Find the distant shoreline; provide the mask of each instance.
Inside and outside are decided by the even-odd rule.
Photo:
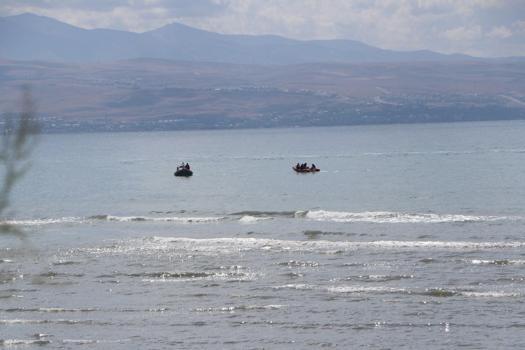
[[[286,130],[316,128],[330,128],[369,127],[398,126],[435,125],[481,123],[500,123],[525,121],[525,115],[523,118],[505,119],[466,120],[452,121],[411,122],[384,123],[352,124],[326,125],[294,125],[247,127],[214,127],[167,129],[123,129],[119,128],[111,129],[104,128],[96,129],[49,129],[43,124],[41,134],[51,135],[56,134],[88,134],[111,133],[139,133],[162,132],[188,132],[211,131],[236,131],[251,130],[255,131],[260,130]]]

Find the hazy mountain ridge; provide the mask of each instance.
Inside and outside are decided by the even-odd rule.
[[[41,62],[0,61],[0,105],[4,111],[15,109],[20,86],[31,83],[45,131],[150,130],[335,125],[517,119],[525,119],[525,63],[447,62],[340,64],[306,64],[269,66],[216,63],[185,62],[156,59],[136,59],[100,64],[72,64]]]
[[[45,131],[151,130],[369,124],[516,119],[525,119],[525,62],[524,58],[484,59],[460,55],[444,55],[429,51],[400,52],[385,50],[350,40],[321,40],[301,41],[275,36],[224,35],[200,30],[180,24],[172,24],[141,34],[105,29],[84,30],[49,18],[27,14],[0,19],[0,112],[15,110],[20,86],[30,84],[38,104],[38,111]]]
[[[0,58],[19,60],[48,60],[66,62],[95,62],[137,58],[156,58],[205,62],[218,62],[248,64],[291,64],[321,62],[337,62],[341,63],[360,62],[444,61],[473,60],[477,58],[464,55],[447,55],[425,50],[404,52],[380,49],[360,42],[349,40],[320,40],[300,41],[272,35],[227,35],[210,32],[175,23],[144,33],[136,33],[106,29],[85,30],[50,18],[28,14],[0,18]]]

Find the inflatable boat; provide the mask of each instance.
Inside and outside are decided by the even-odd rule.
[[[184,168],[177,168],[176,173],[175,171],[174,176],[181,177],[189,177],[193,175],[193,173],[191,170]]]
[[[293,169],[295,172],[300,173],[313,173],[318,172],[321,170],[318,168],[307,168],[301,169],[303,168],[298,168],[295,166],[294,165]]]

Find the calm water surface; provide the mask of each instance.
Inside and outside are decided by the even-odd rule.
[[[6,219],[26,231],[27,240],[0,237],[0,346],[63,348],[234,349],[400,348],[429,349],[458,348],[525,348],[525,122],[421,125],[222,131],[61,135],[43,135],[33,157],[33,166],[15,193],[13,210]],[[316,174],[295,174],[290,167],[298,162],[313,162],[323,170]],[[175,178],[172,173],[181,161],[189,161],[196,175],[191,178]]]

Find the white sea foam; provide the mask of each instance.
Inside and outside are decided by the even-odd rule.
[[[339,294],[407,294],[420,295],[432,297],[451,297],[484,298],[505,298],[520,297],[523,295],[518,292],[494,291],[463,291],[435,289],[427,289],[423,290],[419,289],[393,288],[394,287],[373,286],[373,287],[357,285],[335,285],[329,286],[305,284],[288,284],[272,287],[275,289],[313,290]]]
[[[273,289],[279,290],[280,289],[288,289],[305,290],[309,290],[316,289],[317,287],[313,285],[305,284],[285,284],[287,285],[282,285],[273,287]]]
[[[41,218],[43,219],[12,220],[2,221],[1,223],[14,226],[36,226],[56,224],[75,223],[81,223],[85,220],[80,217],[63,217],[61,218]]]
[[[109,221],[126,222],[139,222],[143,221],[158,222],[164,222],[187,223],[204,223],[217,222],[226,218],[224,217],[162,217],[140,216],[114,216],[108,215],[105,219]]]
[[[243,215],[239,220],[240,223],[247,224],[251,224],[256,223],[262,221],[274,219],[271,217],[259,217],[248,215]]]
[[[243,250],[258,249],[297,250],[348,249],[365,248],[369,247],[390,249],[405,248],[436,248],[459,249],[466,249],[517,248],[525,246],[525,242],[517,241],[484,242],[466,241],[356,241],[305,241],[285,240],[254,238],[219,238],[205,239],[158,237],[153,237],[149,242],[160,244],[160,246],[171,245],[178,245],[184,247],[190,247],[206,249],[219,249],[231,247],[235,250]]]
[[[468,297],[483,298],[505,298],[520,297],[523,295],[520,293],[516,292],[494,291],[484,291],[480,292],[470,291],[468,292],[464,291],[457,294]]]
[[[390,293],[398,294],[399,293],[405,294],[424,295],[438,297],[450,297],[457,296],[483,298],[499,298],[520,297],[522,294],[515,292],[493,291],[466,291],[444,290],[439,289],[422,291],[420,290],[411,290],[403,288],[373,287],[355,286],[334,286],[325,288],[327,291],[335,293],[347,293],[351,294],[354,293],[358,294],[362,293],[364,294],[368,293],[372,294],[377,293],[377,294]]]
[[[308,290],[314,290],[327,292],[331,293],[352,294],[375,294],[398,293],[410,293],[406,289],[402,288],[375,287],[348,285],[344,285],[324,286],[320,285],[300,284],[288,284],[274,287],[274,289],[285,289]]]
[[[51,307],[42,307],[35,310],[39,312],[50,313],[73,312],[89,312],[96,311],[96,309],[92,308],[75,308],[67,309],[69,308]]]
[[[92,320],[88,320],[82,319],[83,320],[60,319],[0,319],[0,325],[28,324],[46,324],[69,325],[76,325],[80,324],[85,325],[107,325],[107,323],[103,321]]]
[[[0,345],[5,345],[3,346],[9,347],[21,345],[44,345],[49,344],[52,342],[51,341],[43,339],[0,339]]]
[[[94,344],[99,342],[97,340],[85,339],[65,339],[61,341],[65,344],[75,344],[79,345],[90,344]]]
[[[269,305],[245,305],[235,306],[219,307],[197,308],[193,311],[200,312],[228,312],[232,313],[238,311],[264,310],[277,310],[282,308],[286,305],[275,305],[271,304]]]
[[[516,217],[498,216],[477,216],[471,215],[449,214],[419,213],[406,213],[382,211],[364,212],[348,212],[336,211],[313,210],[305,212],[298,212],[298,216],[303,216],[308,219],[318,221],[346,222],[389,223],[426,223],[481,222],[520,219]]]
[[[0,224],[4,224],[16,226],[37,226],[59,224],[76,224],[91,223],[99,221],[124,222],[172,222],[180,224],[203,223],[209,223],[218,222],[225,219],[225,217],[165,217],[143,216],[124,216],[102,215],[94,215],[96,216],[84,217],[69,217],[53,218],[31,219],[22,219],[2,221]]]
[[[355,222],[374,223],[387,223],[391,224],[404,223],[455,223],[478,222],[488,222],[508,220],[524,220],[524,217],[516,216],[494,216],[426,213],[411,213],[380,211],[351,212],[341,211],[313,210],[305,211],[298,211],[292,212],[269,212],[245,211],[224,216],[208,216],[196,217],[174,216],[120,216],[103,214],[86,217],[72,217],[25,219],[16,219],[0,221],[0,224],[5,224],[19,226],[36,226],[58,224],[88,224],[96,222],[171,222],[180,224],[201,223],[211,223],[218,222],[228,219],[236,219],[239,223],[248,224],[276,218],[305,219],[317,221],[351,223]]]
[[[353,276],[346,279],[353,280],[360,280],[370,282],[382,282],[398,280],[406,279],[410,279],[414,278],[414,275],[378,275],[373,274],[369,275],[365,275]]]
[[[375,287],[355,286],[332,286],[330,287],[326,287],[326,291],[334,293],[346,293],[350,294],[354,293],[358,294],[363,293],[407,293],[407,289],[399,288]]]
[[[14,308],[1,310],[1,311],[8,312],[28,312],[51,313],[60,313],[65,312],[69,313],[86,312],[90,312],[97,311],[97,309],[91,308],[73,308],[67,309],[69,308],[51,307],[41,307],[39,308]]]
[[[523,265],[525,264],[525,260],[519,259],[497,259],[493,260],[483,259],[474,259],[469,262],[475,265]]]
[[[149,283],[180,283],[191,282],[200,280],[217,281],[227,281],[231,282],[238,281],[252,281],[258,278],[257,273],[253,273],[249,272],[247,273],[241,272],[243,273],[217,273],[207,276],[203,276],[184,278],[172,278],[168,277],[152,278],[146,278],[141,280],[142,282]]]
[[[38,320],[18,319],[0,319],[0,324],[8,325],[13,324],[35,324],[46,323],[46,321],[44,320]]]
[[[434,249],[451,250],[475,250],[512,249],[525,247],[525,241],[503,241],[487,242],[465,241],[332,241],[304,241],[233,237],[201,239],[178,237],[153,237],[149,238],[124,241],[105,247],[82,249],[78,250],[98,255],[105,254],[143,254],[164,252],[169,253],[214,254],[234,254],[251,251],[274,251],[278,252],[285,251],[314,252],[325,254],[342,253],[359,249],[366,249],[421,250],[425,249],[430,250]]]

